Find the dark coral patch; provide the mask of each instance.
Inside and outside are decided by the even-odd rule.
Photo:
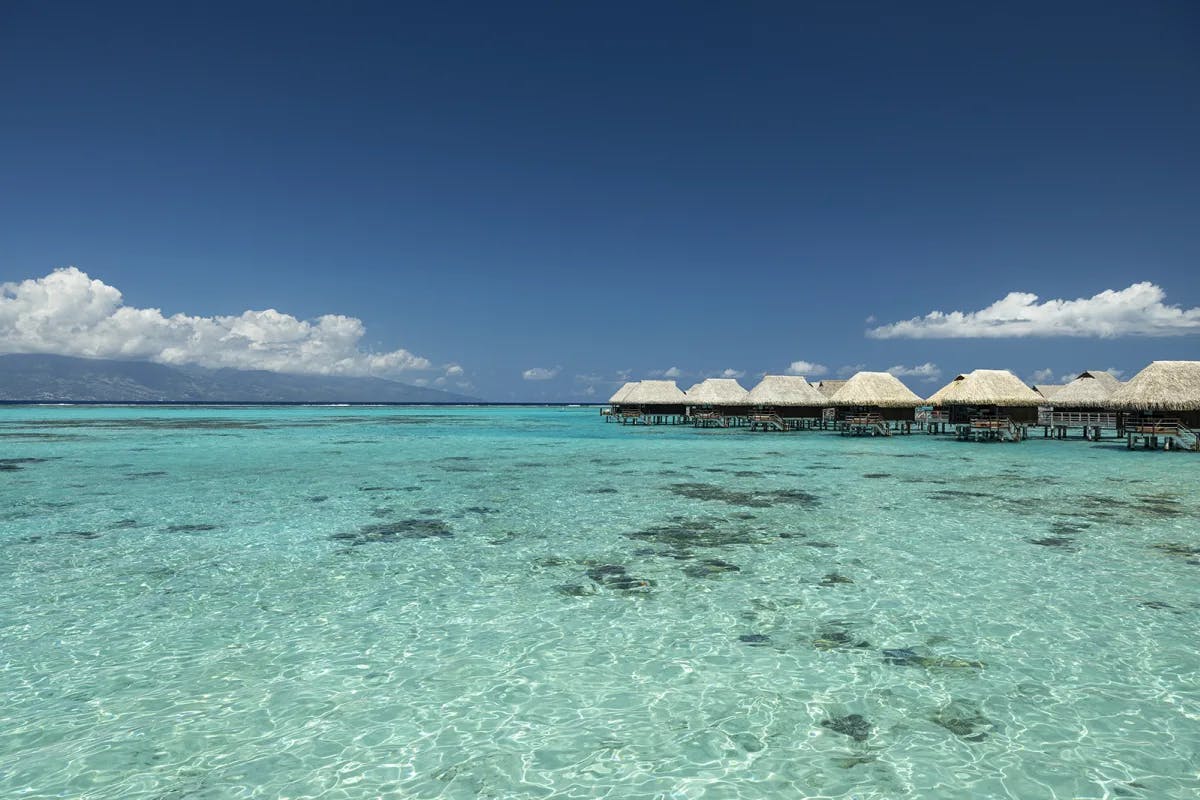
[[[984,741],[994,726],[993,722],[983,715],[977,704],[963,700],[954,700],[940,708],[930,720],[966,741],[975,742]]]
[[[814,647],[821,650],[869,649],[872,645],[868,642],[854,635],[847,629],[838,624],[832,624],[821,627],[817,636],[812,642]]]
[[[99,538],[99,534],[93,531],[57,531],[55,535],[62,536],[72,537],[74,538],[88,540]]]
[[[605,564],[588,569],[585,574],[594,581],[601,582],[613,576],[626,574],[627,568],[621,565]]]
[[[857,713],[824,720],[820,725],[840,734],[848,736],[858,742],[867,741],[872,731],[872,724],[865,718]]]
[[[1174,606],[1164,601],[1156,601],[1152,600],[1142,602],[1140,605],[1147,608],[1158,610],[1169,610],[1174,609]]]
[[[1070,548],[1074,543],[1073,539],[1065,537],[1045,537],[1043,538],[1026,540],[1033,544],[1049,547]]]
[[[1173,495],[1154,495],[1145,494],[1137,496],[1137,503],[1135,507],[1139,514],[1161,517],[1173,517],[1181,515],[1185,512],[1180,506],[1180,499]]]
[[[896,666],[907,666],[927,668],[982,668],[986,666],[983,662],[967,660],[951,657],[925,656],[920,654],[909,648],[899,648],[897,649],[884,649],[882,653],[884,663]]]
[[[764,634],[752,633],[754,634],[743,634],[738,637],[739,642],[752,646],[763,646],[770,643],[771,640],[769,636]]]
[[[1192,546],[1179,543],[1159,543],[1152,546],[1156,549],[1160,550],[1169,555],[1181,557],[1187,557],[1200,556],[1200,547]]]
[[[218,529],[218,525],[201,523],[202,524],[180,524],[168,526],[164,530],[170,533],[188,533],[214,531]]]
[[[593,581],[603,587],[629,593],[647,593],[653,588],[654,582],[648,579],[630,575],[623,565],[605,564],[588,569],[585,574]]]
[[[853,580],[848,577],[835,573],[827,573],[822,579],[819,584],[820,586],[827,587],[842,584],[852,584]]]
[[[735,528],[729,529],[721,527],[718,522],[710,519],[692,519],[680,517],[674,517],[666,524],[627,534],[625,536],[636,541],[649,541],[674,549],[686,549],[696,547],[719,547],[738,544],[755,544],[761,541],[760,537],[746,530]]]
[[[358,531],[338,533],[331,536],[332,540],[349,542],[351,546],[358,546],[377,543],[392,543],[406,540],[423,539],[437,539],[452,538],[453,532],[443,520],[428,518],[413,518],[363,526]]]
[[[684,574],[693,578],[715,578],[727,573],[741,571],[739,566],[720,559],[704,559],[687,566],[684,570]]]
[[[571,597],[582,597],[594,595],[598,592],[594,585],[567,584],[563,584],[556,587],[556,591],[560,594]]]
[[[24,465],[42,463],[50,459],[33,457],[21,457],[17,458],[8,458],[0,459],[0,471],[18,471],[24,468]]]
[[[949,500],[973,498],[987,498],[998,499],[998,496],[990,493],[968,491],[962,490],[940,490],[929,493],[927,496],[936,500]]]
[[[864,473],[862,477],[871,479],[875,479],[886,478],[891,477],[891,473]]]
[[[757,508],[765,508],[780,504],[793,504],[805,507],[813,507],[819,504],[819,497],[808,492],[792,489],[756,491],[746,491],[734,490],[711,484],[699,483],[675,483],[666,488],[672,493],[685,498],[703,501],[721,502],[730,505]]]

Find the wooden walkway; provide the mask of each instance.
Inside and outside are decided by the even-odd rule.
[[[958,424],[956,435],[960,440],[1018,442],[1026,438],[1025,428],[1006,417],[1000,418],[972,418],[968,424]]]
[[[1179,450],[1200,451],[1200,434],[1184,425],[1180,420],[1174,419],[1140,421],[1127,425],[1125,429],[1128,449],[1134,449],[1139,443],[1146,449],[1157,449],[1161,446],[1165,450]]]

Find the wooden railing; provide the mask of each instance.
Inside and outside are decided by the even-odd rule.
[[[1177,419],[1143,419],[1127,423],[1125,428],[1130,448],[1139,440],[1146,440],[1151,437],[1164,439],[1164,443],[1169,448],[1172,442],[1176,448],[1196,451],[1200,451],[1200,435]]]
[[[771,428],[781,431],[786,430],[786,424],[778,414],[767,412],[756,412],[749,415],[750,426],[752,430],[756,429],[760,427],[765,430]]]
[[[1042,426],[1061,427],[1091,427],[1110,428],[1114,429],[1118,427],[1118,414],[1111,412],[1063,412],[1050,409],[1045,410],[1039,409],[1037,424]]]
[[[979,417],[970,419],[969,426],[965,432],[970,438],[981,440],[1021,441],[1024,437],[1022,428],[1007,417]]]
[[[853,435],[891,436],[891,432],[885,420],[879,414],[860,414],[847,417],[842,421],[841,432]]]

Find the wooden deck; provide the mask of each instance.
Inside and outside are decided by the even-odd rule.
[[[879,414],[863,414],[846,417],[841,423],[839,431],[842,435],[859,436],[891,436],[892,432],[887,422]]]
[[[1200,451],[1200,434],[1185,425],[1178,419],[1158,419],[1154,420],[1139,420],[1126,425],[1125,430],[1128,449],[1134,449],[1140,444],[1146,449],[1157,449],[1161,446],[1165,450],[1177,450]]]
[[[958,424],[956,432],[959,439],[974,441],[987,441],[1020,442],[1025,438],[1025,428],[1006,417],[985,417],[981,418],[973,418],[966,424]]]

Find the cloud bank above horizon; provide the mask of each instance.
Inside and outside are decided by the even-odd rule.
[[[1162,337],[1200,334],[1200,308],[1185,309],[1165,304],[1166,294],[1162,288],[1150,282],[1140,282],[1119,290],[1105,290],[1091,297],[1072,300],[1054,299],[1039,303],[1039,297],[1033,293],[1013,292],[983,309],[975,311],[933,311],[926,315],[868,329],[867,336],[878,339],[907,338],[975,338],[1076,337],[1114,338],[1120,336],[1141,336]]]
[[[125,306],[120,291],[74,267],[64,267],[38,279],[0,283],[0,353],[37,353],[96,358],[146,360],[163,364],[261,370],[284,373],[393,378],[403,372],[433,368],[429,360],[403,349],[380,353],[364,352],[359,345],[367,330],[360,319],[328,313],[310,322],[272,309],[247,311],[235,316],[193,316],[181,313],[165,316],[159,309]]]

